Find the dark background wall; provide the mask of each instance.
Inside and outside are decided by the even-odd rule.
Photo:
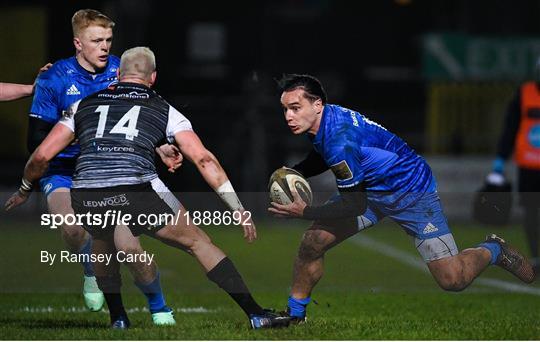
[[[123,1],[2,1],[0,13],[34,13],[36,27],[22,32],[16,27],[8,28],[18,33],[5,33],[3,50],[26,44],[42,45],[42,54],[4,55],[1,69],[22,69],[2,81],[27,82],[39,64],[71,56],[73,52],[70,18],[75,11],[82,8],[94,8],[104,12],[117,22],[113,52],[118,55],[127,48],[139,45],[149,46],[156,52],[158,66],[158,82],[154,88],[189,118],[207,145],[221,160],[237,187],[245,191],[265,190],[267,176],[277,167],[300,158],[309,146],[307,139],[291,136],[283,120],[274,79],[285,73],[308,73],[318,76],[326,86],[330,100],[364,113],[401,136],[420,152],[426,151],[426,112],[428,80],[422,74],[422,37],[429,32],[449,32],[500,38],[518,36],[539,37],[540,0],[452,1],[377,0],[365,1],[295,0],[237,2],[231,1],[192,1],[172,2],[141,0]],[[7,166],[2,172],[2,181],[9,184],[18,180],[26,154],[23,148],[2,149],[3,161]],[[163,175],[176,191],[206,189],[193,167],[185,165],[178,177]],[[9,144],[13,139],[20,143],[25,133],[25,119],[17,119],[14,130],[3,137],[2,144]],[[0,115],[25,115],[30,102],[21,101],[14,105],[0,104],[0,111],[11,106],[9,112]],[[25,58],[35,61],[32,71],[24,64],[24,71],[15,58]]]

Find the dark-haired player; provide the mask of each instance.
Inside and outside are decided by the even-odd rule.
[[[273,203],[269,211],[280,217],[297,217],[315,221],[304,234],[294,266],[293,282],[288,303],[288,310],[294,321],[304,321],[312,290],[323,275],[323,260],[325,252],[357,232],[373,225],[385,217],[391,218],[415,239],[415,246],[425,261],[431,273],[442,289],[450,291],[464,290],[487,266],[497,264],[527,283],[534,281],[534,272],[531,266],[521,254],[511,248],[499,237],[490,234],[477,248],[468,248],[459,253],[449,228],[436,189],[437,185],[430,168],[424,159],[418,155],[400,138],[361,114],[337,105],[328,104],[326,94],[320,82],[311,75],[285,75],[279,82],[282,91],[281,100],[286,121],[293,134],[307,133],[313,144],[313,149],[305,160],[293,167],[307,178],[331,169],[336,178],[339,195],[323,206],[307,206],[296,193],[294,203],[287,205]]]

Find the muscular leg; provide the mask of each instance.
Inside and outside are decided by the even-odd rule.
[[[326,251],[358,232],[357,224],[355,219],[339,220],[328,224],[322,223],[314,223],[312,227],[305,232],[293,267],[293,279],[290,296],[288,302],[288,310],[291,316],[300,319],[304,319],[305,315],[305,308],[310,301],[311,292],[323,275],[324,261],[324,255]]]
[[[441,288],[448,291],[461,291],[471,284],[473,280],[489,266],[491,258],[491,254],[488,249],[481,247],[469,248],[462,251],[456,255],[429,262],[427,265],[431,273]]]
[[[310,296],[312,290],[322,277],[324,265],[324,255],[326,251],[359,231],[355,228],[351,229],[345,229],[342,231],[337,230],[319,229],[323,227],[315,227],[306,231],[301,242],[297,256],[294,263],[293,274],[293,282],[291,291],[291,295],[296,298],[305,298]]]
[[[148,306],[151,313],[154,324],[159,325],[173,325],[176,323],[172,315],[172,310],[166,304],[160,282],[160,276],[155,262],[153,261],[149,264],[143,261],[144,259],[137,256],[142,256],[144,251],[140,244],[139,238],[134,236],[127,226],[120,225],[116,227],[114,234],[114,244],[117,250],[123,252],[127,255],[131,255],[135,261],[125,263],[133,276],[136,285],[147,298]]]
[[[140,243],[139,239],[132,234],[128,227],[124,226],[117,226],[114,233],[114,244],[117,250],[123,252],[127,255],[143,255],[144,251]],[[146,262],[138,261],[142,258],[136,258],[136,262],[125,263],[134,278],[136,282],[143,284],[151,283],[157,277],[157,264],[153,261],[149,266]]]
[[[90,241],[91,237],[81,226],[63,224],[61,228],[62,237],[68,249],[72,253],[80,253],[87,246]],[[73,215],[74,212],[71,205],[70,188],[58,188],[51,192],[47,198],[48,209],[50,214],[58,214],[64,216],[68,215]],[[85,274],[88,276],[92,276],[93,272],[90,265],[83,265],[85,269]]]
[[[176,214],[181,216],[172,221],[174,222],[178,219],[177,224],[168,225],[156,232],[155,237],[167,244],[185,251],[194,256],[197,260],[204,270],[208,278],[229,294],[234,301],[241,307],[248,316],[255,315],[263,313],[263,309],[256,303],[241,276],[229,258],[216,246],[211,241],[207,234],[192,223],[190,219],[182,214]],[[185,213],[184,207],[180,209],[179,213]]]
[[[92,237],[80,226],[63,224],[61,227],[62,237],[69,251],[76,254],[89,255],[92,251]],[[82,264],[84,272],[84,278],[83,293],[85,304],[90,311],[100,311],[104,302],[104,298],[97,283],[92,263],[88,261],[83,261]],[[58,214],[64,217],[67,215],[73,215],[74,213],[71,203],[70,189],[65,187],[58,187],[47,196],[48,209],[51,214]]]

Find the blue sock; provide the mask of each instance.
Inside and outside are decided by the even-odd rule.
[[[297,317],[304,318],[306,314],[306,306],[310,303],[311,299],[312,298],[308,297],[303,299],[298,299],[294,298],[291,296],[289,296],[288,301],[288,306],[290,310],[290,315],[294,317]]]
[[[85,276],[90,277],[96,276],[95,275],[92,263],[85,261],[81,263],[83,267],[83,271]],[[92,250],[92,238],[89,237],[85,244],[82,247],[79,252],[79,254],[88,255],[90,255]]]
[[[150,283],[146,285],[141,284],[135,281],[135,285],[143,292],[147,299],[150,312],[153,313],[159,312],[166,307],[166,303],[163,295],[160,283],[160,275],[158,271],[155,279]]]
[[[487,249],[490,251],[491,255],[491,259],[490,264],[492,265],[496,263],[497,259],[501,252],[501,249],[499,244],[494,242],[486,242],[479,244],[478,247],[482,247]]]

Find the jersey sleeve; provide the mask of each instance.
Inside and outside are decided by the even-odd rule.
[[[74,117],[78,109],[79,103],[80,105],[81,100],[78,100],[69,107],[67,111],[63,113],[62,117],[58,122],[67,127],[73,132],[75,132],[75,119]]]
[[[54,123],[59,119],[60,113],[60,106],[61,80],[53,75],[53,70],[49,70],[49,71],[39,76],[35,88],[35,92],[30,111],[30,116],[52,123]]]
[[[346,137],[339,136],[337,139],[332,139],[329,143],[326,154],[328,157],[326,159],[327,163],[335,176],[338,188],[348,188],[353,187],[361,183],[364,179],[364,173],[360,165],[361,160],[360,156],[360,152],[352,142]]]
[[[168,121],[166,131],[168,143],[174,143],[174,135],[179,132],[184,131],[191,131],[192,127],[190,121],[186,117],[173,107],[169,105]]]

